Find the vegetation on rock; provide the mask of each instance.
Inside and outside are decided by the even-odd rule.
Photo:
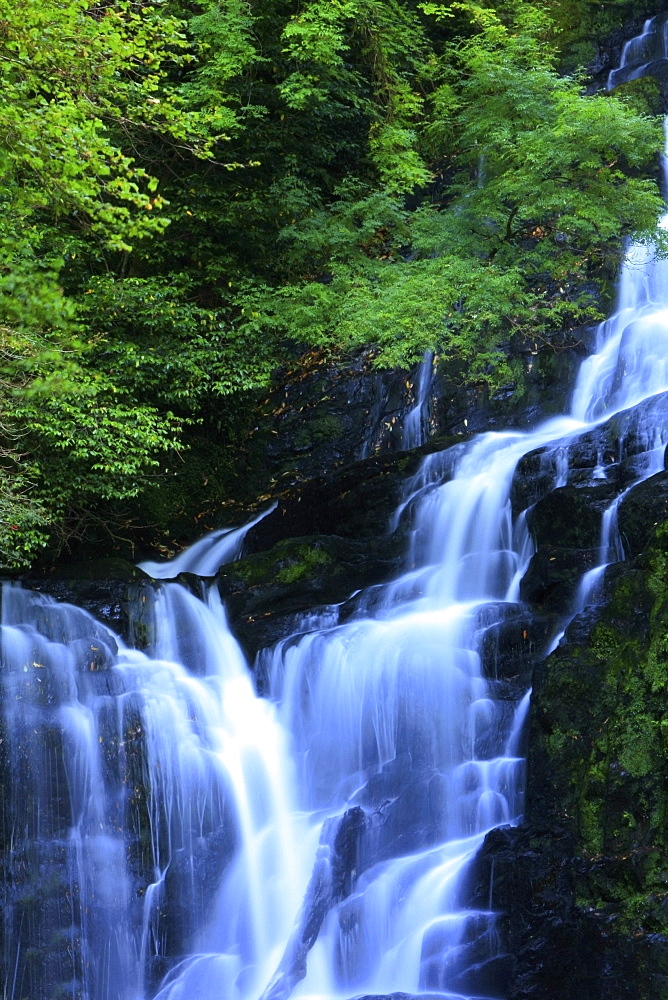
[[[617,566],[601,605],[575,621],[567,633],[568,640],[538,669],[534,694],[535,717],[532,728],[528,822],[550,823],[556,831],[566,831],[573,839],[571,849],[579,861],[574,865],[576,901],[581,913],[593,913],[614,923],[615,932],[641,939],[667,934],[668,875],[665,865],[668,826],[666,770],[668,715],[666,710],[668,606],[666,584],[668,527],[661,523],[646,550],[634,562]]]

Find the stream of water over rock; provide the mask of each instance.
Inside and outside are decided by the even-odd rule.
[[[342,624],[336,607],[305,617],[298,632],[261,653],[258,668],[269,680],[269,697],[257,697],[248,665],[230,630],[216,588],[204,578],[197,594],[169,580],[183,570],[206,578],[240,550],[244,532],[216,534],[171,564],[144,567],[164,582],[142,593],[150,606],[149,642],[133,649],[82,610],[9,584],[3,591],[2,632],[6,872],[4,959],[6,1000],[70,997],[85,1000],[278,1000],[423,992],[465,998],[498,996],[505,962],[495,925],[492,885],[486,909],[467,906],[467,868],[488,831],[521,817],[524,774],[522,731],[529,693],[516,689],[513,697],[482,673],[481,649],[486,633],[520,608],[520,583],[534,552],[524,512],[512,514],[511,485],[522,456],[540,449],[551,489],[574,481],[568,455],[578,439],[620,413],[616,463],[627,462],[627,489],[662,468],[668,428],[653,415],[654,400],[668,390],[668,263],[654,261],[652,248],[632,246],[622,269],[617,312],[599,327],[595,352],[581,367],[569,413],[526,432],[489,433],[425,458],[393,519],[411,524],[405,571],[397,580],[359,595],[356,615]],[[614,520],[620,493],[602,519],[599,565],[582,582],[572,613],[591,600],[606,564],[624,555]],[[417,424],[428,388],[428,358],[416,404]],[[605,481],[610,468],[602,456],[593,477]]]

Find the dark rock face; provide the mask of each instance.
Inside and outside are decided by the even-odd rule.
[[[543,448],[526,454],[518,464],[511,494],[514,514],[519,513],[542,499],[552,490],[560,465],[568,461],[568,485],[598,488],[600,484],[592,482],[603,473],[606,477],[608,488],[621,492],[638,477],[641,457],[651,446],[651,428],[668,421],[668,394],[663,393],[646,400],[631,411],[622,411],[598,427],[571,442],[565,441],[562,446]],[[597,503],[595,493],[590,497],[593,503]],[[604,495],[601,484],[601,501]]]
[[[655,534],[657,526],[668,522],[668,473],[661,472],[633,488],[621,502],[619,508],[619,528],[626,553],[631,558],[643,552]]]
[[[354,998],[352,1000],[418,1000],[418,996],[422,1000],[442,1000],[442,994],[437,994],[421,993],[417,995],[398,992],[397,993],[378,995],[366,995]]]
[[[277,508],[249,531],[244,542],[244,555],[266,550],[280,540],[318,534],[355,538],[376,536],[387,532],[391,516],[400,500],[406,479],[417,470],[423,450],[418,450],[398,456],[376,456],[370,459],[316,478],[286,492],[279,497]]]
[[[540,549],[535,553],[521,584],[521,595],[524,600],[539,606],[542,611],[563,612],[573,600],[582,574],[591,569],[598,563],[594,549],[564,549],[557,547]]]
[[[320,476],[323,469],[342,467],[373,456],[393,454],[403,449],[401,429],[406,415],[415,403],[418,381],[417,367],[408,372],[375,370],[370,356],[362,353],[333,364],[317,354],[305,356],[292,372],[285,373],[266,402],[248,444],[248,464],[266,469],[277,484],[300,481]],[[490,397],[484,386],[464,386],[451,365],[435,368],[430,391],[429,435],[460,435],[508,425],[527,427],[546,412],[562,412],[566,390],[583,354],[580,342],[572,341],[555,349],[529,351],[520,358],[524,368],[523,394],[515,394],[514,384]]]
[[[72,564],[62,568],[62,575],[56,573],[48,577],[27,575],[20,581],[26,588],[49,595],[58,601],[73,604],[85,610],[125,640],[130,639],[132,630],[132,617],[130,609],[136,602],[137,594],[142,585],[150,584],[149,578],[132,564],[120,559],[111,559]]]
[[[605,481],[591,486],[566,486],[553,490],[545,497],[536,503],[527,513],[527,525],[537,547],[548,545],[571,549],[595,548],[599,545],[601,526],[601,516],[619,492],[614,484]]]
[[[668,776],[664,766],[668,662],[665,639],[668,628],[668,528],[665,523],[642,536],[649,543],[637,560],[610,568],[601,598],[573,621],[559,647],[535,668],[529,744],[527,802],[523,828],[491,832],[473,868],[472,903],[490,897],[503,914],[499,929],[513,963],[505,994],[512,1000],[549,997],[554,1000],[668,997],[668,879],[666,871]],[[661,509],[664,480],[663,473],[637,488],[650,509]]]
[[[563,614],[572,603],[582,575],[600,562],[599,552],[601,525],[601,515],[620,491],[614,484],[606,481],[599,484],[578,486],[570,485],[551,491],[527,511],[527,526],[537,547],[521,585],[522,599],[549,613]]]
[[[481,654],[483,674],[491,681],[512,682],[509,691],[510,697],[517,697],[517,691],[529,687],[534,663],[546,647],[554,628],[554,618],[538,615],[529,612],[526,607],[517,604],[517,610],[501,621],[483,629],[481,640]]]
[[[282,475],[304,479],[319,475],[322,469],[349,464],[375,454],[399,450],[401,443],[400,429],[403,417],[414,401],[414,380],[412,373],[376,371],[372,367],[370,358],[363,353],[343,364],[333,364],[317,354],[305,358],[295,371],[287,374],[266,401],[263,415],[251,440],[251,461],[254,456],[270,466],[279,480]]]

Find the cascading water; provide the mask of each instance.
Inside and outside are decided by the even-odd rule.
[[[432,352],[426,352],[417,369],[414,390],[415,394],[413,407],[406,413],[403,423],[401,437],[401,444],[403,449],[411,449],[421,446],[429,435],[430,409],[430,397],[434,374],[434,356]]]
[[[275,504],[252,521],[240,528],[234,529],[220,529],[205,536],[175,558],[161,562],[146,561],[139,564],[139,568],[155,579],[174,579],[183,573],[193,572],[201,576],[213,576],[222,565],[239,558],[242,550],[244,538],[248,530],[275,508]]]
[[[136,634],[148,631],[143,651],[129,648],[85,612],[8,584],[3,591],[2,662],[5,841],[12,844],[5,875],[4,996],[9,1000],[63,996],[86,1000],[272,1000],[427,992],[460,997],[496,996],[504,973],[492,905],[467,907],[466,869],[490,828],[519,821],[522,808],[521,730],[528,708],[528,694],[502,699],[499,683],[484,676],[480,657],[487,632],[520,611],[520,583],[533,553],[525,512],[513,517],[510,488],[518,461],[541,448],[546,491],[571,482],[570,448],[614,415],[626,430],[613,463],[599,463],[593,477],[605,480],[624,464],[626,477],[616,496],[661,467],[668,431],[657,416],[668,382],[668,266],[642,247],[633,247],[622,271],[618,310],[601,328],[595,354],[583,364],[568,415],[548,421],[529,433],[487,434],[425,459],[394,519],[411,524],[406,571],[397,581],[356,596],[356,614],[341,624],[335,607],[304,620],[301,632],[260,653],[260,668],[270,681],[270,698],[257,698],[243,655],[229,630],[216,589],[203,585],[199,595],[169,581],[141,593],[150,606],[137,623]],[[238,552],[241,536],[220,534],[166,568],[144,565],[163,581],[183,570],[205,577]],[[598,578],[607,563],[622,556],[612,505],[602,523]],[[592,596],[585,582],[574,611]]]

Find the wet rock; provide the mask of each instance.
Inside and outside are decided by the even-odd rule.
[[[406,765],[404,775],[398,775],[394,761],[372,780],[355,798],[367,808],[369,816],[364,836],[359,844],[359,874],[367,870],[378,862],[428,848],[440,842],[446,805],[445,791],[442,775],[431,769],[413,770],[405,757],[395,762],[400,768]],[[385,790],[388,797],[382,797]],[[376,807],[370,811],[371,804]]]
[[[334,846],[332,858],[332,899],[336,902],[346,898],[353,890],[360,866],[358,857],[360,840],[366,828],[367,818],[365,811],[360,806],[352,806],[344,815],[338,825],[334,840]]]
[[[492,831],[472,866],[465,906],[494,906],[501,914],[497,926],[504,952],[514,957],[504,986],[496,992],[513,1000],[573,1000],[585,996],[594,1000],[623,1000],[666,996],[668,960],[668,880],[665,869],[668,829],[664,805],[668,794],[663,737],[668,662],[665,651],[665,635],[668,630],[668,597],[665,568],[668,555],[665,528],[638,537],[638,546],[649,536],[649,544],[633,562],[615,564],[607,571],[599,598],[571,622],[559,647],[534,669],[530,720],[526,808],[523,828]],[[661,499],[664,490],[653,488],[647,494]]]
[[[516,613],[487,627],[481,632],[480,651],[483,675],[492,681],[512,681],[512,696],[517,697],[517,688],[523,689],[529,684],[534,664],[541,653],[546,647],[554,629],[554,618],[538,616],[518,607]]]
[[[651,477],[632,489],[620,503],[618,517],[618,526],[626,554],[631,558],[642,552],[653,538],[658,526],[668,521],[668,473],[662,472]]]
[[[620,412],[601,425],[573,440],[565,439],[561,445],[538,449],[525,455],[518,463],[511,492],[513,511],[518,514],[544,497],[553,489],[559,475],[567,474],[568,486],[598,486],[603,476],[620,491],[639,476],[639,465],[647,451],[653,447],[655,428],[668,421],[668,393],[661,393],[644,401],[635,408]]]
[[[393,514],[402,497],[408,478],[417,471],[422,455],[422,451],[418,450],[398,456],[378,456],[341,470],[334,470],[329,476],[321,476],[285,492],[280,496],[276,510],[263,519],[247,533],[244,544],[244,554],[254,554],[270,548],[281,540],[318,534],[354,538],[383,535],[387,531]]]
[[[496,994],[524,1000],[548,997],[552,1000],[575,1000],[578,996],[595,997],[612,996],[604,970],[605,938],[600,927],[579,913],[576,906],[576,885],[573,838],[558,827],[542,828],[535,826],[512,829],[507,828],[491,831],[471,868],[468,903],[473,906],[487,907],[491,904],[500,913],[497,928],[511,959],[500,971]],[[613,947],[608,947],[611,956],[615,955],[618,970],[619,962]]]
[[[92,565],[86,564],[86,575],[62,578],[25,576],[20,582],[25,588],[49,595],[58,601],[74,605],[86,611],[115,634],[130,642],[132,637],[132,621],[131,608],[135,605],[142,586],[151,585],[149,578],[140,570],[128,563],[122,563],[124,573],[117,575],[105,576],[105,561],[102,559],[98,576],[87,575]],[[109,560],[118,568],[119,560]]]
[[[17,952],[11,965],[13,982],[17,985],[21,996],[37,1000],[49,1000],[53,996],[82,997],[86,962],[84,942],[85,911],[82,888],[78,883],[70,861],[67,839],[49,841],[45,840],[15,841],[10,856],[3,859],[3,886],[12,888],[11,895],[6,891],[3,911],[5,933],[26,945]],[[102,986],[95,972],[89,969],[87,977],[90,990]]]
[[[510,495],[514,518],[537,502],[542,497],[546,496],[554,486],[558,472],[559,452],[555,449],[537,449],[523,456],[517,464],[513,478]]]
[[[614,485],[606,481],[592,486],[566,486],[551,491],[548,495],[537,502],[527,513],[527,526],[537,547],[548,545],[573,549],[598,548],[600,542],[602,514],[610,505],[620,490]]]
[[[374,456],[387,456],[402,450],[404,418],[415,403],[419,377],[418,366],[408,371],[374,369],[371,355],[361,352],[334,362],[316,353],[305,355],[293,370],[278,375],[278,384],[264,403],[246,447],[250,478],[259,482],[269,472],[277,484],[313,479],[326,471]],[[517,393],[515,384],[508,385],[490,397],[484,385],[466,385],[464,372],[458,371],[454,362],[436,363],[428,395],[427,435],[465,435],[498,427],[529,427],[541,413],[563,411],[564,397],[583,352],[580,343],[567,337],[557,351],[547,347],[522,350],[518,357],[524,368],[523,393]]]
[[[482,910],[460,915],[462,920],[457,943],[452,948],[452,929],[437,922],[426,934],[423,941],[421,959],[421,978],[426,988],[446,990],[451,993],[480,996],[499,996],[499,988],[508,980],[508,969],[513,959],[508,955],[499,955],[494,928],[495,918],[489,913]]]
[[[358,996],[350,999],[353,1000],[443,1000],[443,993],[436,993],[432,994],[428,993],[411,994],[400,992],[379,995],[379,994]]]
[[[233,819],[229,817],[227,823],[207,835],[196,839],[192,850],[181,849],[175,852],[166,871],[160,899],[157,908],[154,933],[155,939],[161,942],[160,952],[165,960],[174,960],[190,952],[194,946],[194,936],[203,925],[218,892],[223,874],[234,854],[236,838]]]
[[[521,583],[520,593],[523,600],[535,604],[544,612],[563,613],[573,602],[583,573],[595,567],[598,563],[597,552],[592,549],[571,549],[546,546],[536,552],[532,558],[528,569]]]
[[[249,440],[250,461],[269,465],[277,479],[284,477],[304,479],[317,476],[325,469],[348,464],[375,454],[400,450],[403,418],[414,402],[415,372],[383,371],[373,368],[371,358],[365,351],[337,363],[316,353],[304,357],[292,372],[287,372],[265,402],[256,427]]]
[[[588,859],[578,856],[573,836],[555,825],[545,829],[533,824],[519,828],[492,830],[471,867],[470,905],[486,906],[491,901],[499,913],[497,930],[511,959],[502,971],[506,976],[497,981],[495,994],[518,1000],[577,1000],[582,997],[621,1000],[633,997],[651,998],[664,996],[667,953],[664,936],[641,933],[632,938],[620,933],[619,920],[592,898],[590,888],[593,873],[611,868],[611,858]]]
[[[495,954],[496,939],[472,943],[467,947],[462,948],[464,962],[468,963],[462,971],[448,980],[449,989],[468,996],[499,996],[499,984],[508,981],[509,970],[514,967],[514,958],[509,954]]]
[[[267,551],[248,556],[223,568],[217,577],[217,586],[227,607],[231,626],[252,657],[260,649],[284,637],[290,628],[299,628],[299,617],[319,606],[334,605],[344,602],[359,588],[389,580],[397,574],[402,562],[405,543],[399,533],[377,538],[357,539],[320,535],[282,540]]]

